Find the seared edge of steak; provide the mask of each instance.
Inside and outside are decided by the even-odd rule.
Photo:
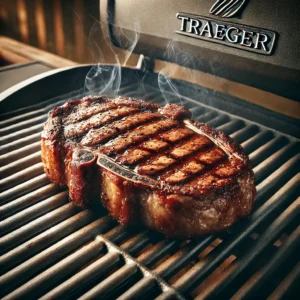
[[[197,236],[223,230],[229,227],[239,219],[246,216],[250,213],[253,201],[256,194],[253,175],[251,171],[245,169],[233,182],[219,189],[215,188],[211,189],[204,194],[195,197],[178,193],[165,193],[158,189],[157,190],[144,186],[133,183],[107,170],[102,170],[101,175],[101,183],[102,189],[101,196],[102,202],[114,218],[123,224],[143,224],[149,228],[162,232],[168,237],[185,238],[197,237]]]
[[[48,120],[45,124],[44,129],[41,136],[42,140],[41,145],[41,154],[42,161],[44,165],[44,169],[47,175],[50,179],[53,182],[60,185],[66,185],[65,169],[65,165],[64,161],[65,155],[64,151],[65,147],[64,134],[63,136],[62,116],[55,116],[55,108],[49,114]]]
[[[72,200],[79,205],[83,207],[89,207],[94,199],[98,197],[100,193],[99,176],[100,173],[96,164],[96,157],[93,152],[83,149],[76,148],[72,153],[71,159],[67,160],[66,171],[67,181],[69,189],[69,195]]]

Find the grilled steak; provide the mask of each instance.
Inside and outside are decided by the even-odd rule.
[[[133,100],[129,98],[108,99],[100,97],[87,97],[80,100],[69,101],[64,105],[53,109],[50,113],[42,134],[42,155],[45,171],[52,182],[69,187],[71,200],[84,207],[88,207],[95,201],[101,201],[115,219],[124,224],[143,224],[152,229],[160,231],[171,237],[193,237],[227,228],[237,220],[249,214],[256,194],[253,173],[249,167],[248,159],[240,146],[235,144],[229,137],[205,124],[189,120],[190,112],[181,106],[173,104],[162,107],[139,100]]]

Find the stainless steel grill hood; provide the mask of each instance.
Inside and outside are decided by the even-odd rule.
[[[252,0],[242,1],[219,0],[183,1],[178,0],[154,1],[115,1],[101,1],[100,15],[102,21],[109,24],[110,38],[117,47],[125,47],[126,43],[122,38],[120,31],[125,32],[127,37],[133,34],[135,24],[139,25],[140,36],[134,51],[154,59],[165,60],[206,72],[277,94],[295,100],[300,100],[300,61],[299,57],[300,39],[299,31],[300,25],[300,4],[299,0],[293,0],[283,3],[279,1]],[[227,11],[231,13],[230,17],[223,16]],[[256,40],[259,34],[259,42],[257,46]],[[267,43],[260,43],[266,39]],[[227,30],[231,28],[228,35]]]

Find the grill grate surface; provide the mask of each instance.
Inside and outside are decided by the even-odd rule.
[[[300,231],[299,220],[300,210],[299,141],[267,128],[207,106],[189,98],[182,97],[181,102],[192,111],[195,120],[206,122],[230,135],[241,144],[249,155],[255,175],[258,193],[251,216],[235,225],[229,231],[193,240],[183,241],[166,239],[157,233],[128,229],[116,223],[103,211],[83,211],[68,199],[68,191],[49,182],[44,173],[40,157],[40,132],[47,117],[47,112],[55,105],[60,105],[68,99],[78,98],[79,92],[75,91],[40,104],[1,115],[0,127],[0,175],[1,179],[0,212],[0,273],[0,292],[4,299],[29,298],[53,299],[58,298],[71,299],[75,298],[89,299],[98,297],[102,299],[137,299],[141,297],[161,299],[175,299],[218,297],[228,298],[233,296],[237,299],[258,296],[272,299],[283,298],[292,292],[300,275],[300,266],[297,262],[300,245]],[[164,98],[155,91],[148,93],[145,100],[164,104]],[[136,96],[137,87],[133,85],[120,90],[120,94],[126,96]]]

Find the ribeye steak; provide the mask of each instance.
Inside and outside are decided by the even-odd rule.
[[[70,198],[80,206],[88,207],[95,201],[101,201],[115,219],[124,224],[144,224],[149,228],[157,230],[171,237],[188,238],[225,229],[240,218],[249,215],[256,193],[253,173],[249,166],[249,162],[241,147],[226,135],[204,124],[190,120],[190,112],[180,105],[170,104],[163,107],[140,100],[125,98],[109,99],[101,97],[87,97],[80,100],[69,101],[61,107],[56,107],[50,112],[42,134],[42,155],[45,171],[52,182],[69,187]]]

